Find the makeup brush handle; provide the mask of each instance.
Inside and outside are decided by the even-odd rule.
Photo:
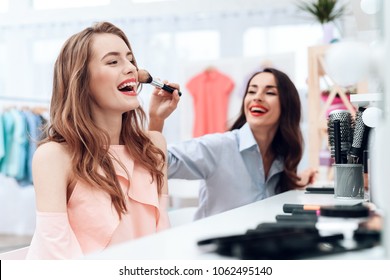
[[[171,93],[173,93],[174,89],[175,91],[176,89],[165,84],[163,84],[162,89]],[[178,93],[180,97],[182,94],[179,90]]]
[[[335,120],[333,121],[334,129],[334,142],[335,158],[335,162],[336,164],[340,164],[342,163],[341,152],[341,139],[340,124],[340,120]]]
[[[162,89],[171,93],[173,93],[176,89],[165,84],[161,82],[154,80],[150,83],[153,85]],[[183,94],[180,91],[178,93],[180,97]]]

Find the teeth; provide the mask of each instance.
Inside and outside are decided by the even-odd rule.
[[[134,82],[128,82],[130,83],[125,83],[120,85],[118,88],[118,89],[122,89],[126,87],[135,87],[136,85],[136,83]]]
[[[264,113],[267,112],[263,109],[256,107],[252,107],[251,110],[251,112],[259,112]]]

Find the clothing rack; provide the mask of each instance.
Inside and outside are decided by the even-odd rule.
[[[43,99],[33,98],[21,97],[3,96],[0,95],[0,100],[10,101],[15,102],[21,102],[38,103],[50,103],[50,99]]]
[[[7,101],[13,102],[10,104],[2,104],[0,108],[0,128],[2,132],[0,135],[0,174],[13,178],[22,186],[29,186],[32,182],[32,170],[31,165],[33,155],[37,147],[37,142],[41,139],[42,133],[42,128],[48,121],[48,106],[40,104],[35,99],[7,98]],[[25,101],[31,101],[35,103],[28,103]]]

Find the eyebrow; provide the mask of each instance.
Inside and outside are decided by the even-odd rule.
[[[101,61],[102,59],[103,61],[106,57],[111,56],[120,56],[120,53],[118,52],[110,52],[106,54],[102,57]],[[126,53],[126,57],[129,56],[133,55],[131,54],[133,53],[129,51],[129,52]]]
[[[273,88],[277,89],[277,86],[271,85],[267,85],[266,84],[265,89],[273,89]],[[253,87],[258,88],[258,86],[256,85],[249,85],[249,87]]]

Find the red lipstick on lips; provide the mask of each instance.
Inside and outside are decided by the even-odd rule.
[[[263,106],[259,105],[251,105],[249,109],[250,113],[254,116],[261,116],[268,112],[268,109]]]
[[[131,79],[127,79],[119,84],[118,89],[120,91],[125,95],[132,96],[136,96],[137,94],[136,90],[137,82],[135,78],[129,78]]]

